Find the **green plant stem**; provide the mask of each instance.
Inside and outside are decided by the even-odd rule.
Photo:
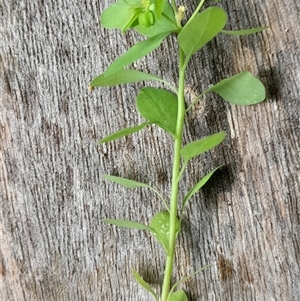
[[[206,0],[202,0],[199,4],[196,9],[192,15],[189,19],[187,23],[186,22],[186,26],[198,13],[202,7],[205,1]]]
[[[174,143],[174,153],[173,164],[172,183],[170,209],[169,250],[166,259],[166,263],[161,297],[161,301],[167,301],[170,290],[170,285],[172,274],[176,240],[177,232],[176,225],[177,215],[178,189],[179,183],[178,179],[180,171],[180,165],[181,161],[180,152],[182,144],[182,137],[184,121],[185,113],[184,86],[185,71],[187,63],[185,62],[184,55],[182,49],[180,49],[179,60],[179,75],[178,98],[178,110],[176,132],[176,137]]]

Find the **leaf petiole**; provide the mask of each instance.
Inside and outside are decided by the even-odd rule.
[[[200,98],[206,94],[206,91],[204,91],[204,92],[200,94],[200,95],[196,97],[196,99],[192,101],[192,102],[188,107],[186,110],[186,113],[191,109],[194,104],[200,100]]]
[[[188,21],[185,25],[185,26],[189,23],[191,22],[201,9],[203,5],[205,2],[205,0],[201,0],[201,1],[192,15]]]

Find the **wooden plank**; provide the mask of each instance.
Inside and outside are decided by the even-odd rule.
[[[120,218],[136,220],[147,223],[162,206],[158,199],[150,191],[138,190],[129,191],[106,182],[99,177],[103,173],[124,176],[160,187],[165,195],[169,194],[172,158],[172,140],[154,127],[113,143],[99,146],[96,140],[123,127],[133,126],[143,121],[134,109],[135,98],[140,84],[88,92],[87,85],[92,78],[104,71],[111,61],[139,40],[139,35],[132,32],[123,35],[118,31],[108,31],[98,25],[98,16],[111,1],[18,1],[4,0],[1,4],[1,26],[0,179],[1,183],[0,248],[0,289],[3,300],[81,300],[150,300],[150,296],[139,288],[131,275],[130,269],[134,268],[158,290],[163,274],[163,252],[147,233],[118,229],[101,223],[102,218]],[[192,300],[299,300],[300,225],[299,94],[300,90],[299,3],[292,0],[224,1],[220,4],[229,14],[228,29],[233,29],[269,25],[270,29],[260,34],[240,38],[221,35],[192,59],[187,77],[187,100],[218,80],[244,70],[249,70],[262,79],[268,90],[267,102],[247,108],[228,105],[216,96],[207,96],[188,115],[185,141],[191,141],[222,129],[229,133],[225,143],[213,152],[193,161],[185,176],[181,195],[207,171],[220,164],[225,165],[188,207],[178,244],[174,280],[209,263],[209,269],[183,285]],[[174,37],[163,43],[162,48],[136,64],[137,68],[157,74],[176,84],[176,49]],[[185,1],[192,4],[189,14],[199,1]]]

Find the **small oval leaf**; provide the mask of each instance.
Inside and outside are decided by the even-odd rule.
[[[152,232],[155,237],[161,244],[164,248],[167,254],[168,252],[169,254],[169,237],[170,219],[170,215],[168,211],[161,211],[154,216],[149,226],[157,232]],[[176,222],[177,235],[179,233],[180,229],[180,221],[177,217]]]
[[[265,88],[261,81],[252,75],[250,72],[246,71],[235,75],[230,78],[221,81],[212,87],[205,91],[205,93],[210,92],[214,92],[218,94],[226,101],[233,104],[238,105],[252,105],[260,102],[264,100],[266,96]]]
[[[148,87],[141,90],[137,98],[136,102],[137,108],[140,114],[146,119],[150,122],[156,124],[168,132],[175,138],[176,132],[177,114],[178,108],[178,104],[176,96],[167,90]]]
[[[197,141],[192,142],[184,146],[181,150],[181,154],[185,162],[187,162],[196,156],[201,154],[213,148],[219,144],[223,141],[226,135],[227,134],[223,131],[220,132],[206,137],[205,137]]]
[[[179,290],[173,293],[168,297],[168,301],[188,301],[188,298],[186,294],[183,290]]]
[[[186,55],[190,56],[200,49],[217,35],[223,29],[225,25],[227,20],[227,16],[226,12],[222,9],[218,7],[209,7],[196,16],[189,22],[185,25],[178,36],[178,41],[180,46],[183,50]]]

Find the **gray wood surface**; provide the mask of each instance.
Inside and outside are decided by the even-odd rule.
[[[109,31],[99,27],[98,16],[112,1],[72,1],[66,0],[48,1],[2,0],[0,4],[1,26],[0,179],[1,183],[0,246],[0,293],[4,301],[35,301],[150,300],[150,296],[138,286],[131,275],[131,268],[135,269],[158,290],[164,273],[163,251],[147,233],[118,229],[101,223],[101,219],[110,217],[136,220],[147,223],[162,206],[156,196],[148,190],[127,190],[102,180],[100,174],[118,175],[153,184],[168,195],[172,161],[172,140],[155,127],[106,145],[98,146],[97,141],[104,136],[121,128],[135,125],[141,122],[134,105],[139,84],[113,88],[96,89],[90,94],[87,87],[90,80],[104,70],[114,58],[139,40],[139,35],[130,31],[123,36],[119,31]],[[250,70],[267,85],[268,97],[264,103],[251,107],[239,107],[226,104],[216,96],[208,95],[188,115],[184,141],[191,141],[223,129],[228,133],[226,141],[214,151],[194,160],[183,180],[181,196],[206,172],[220,164],[225,165],[188,206],[177,248],[174,281],[207,264],[210,268],[182,285],[192,300],[234,300],[297,301],[300,297],[300,161],[299,157],[300,39],[300,6],[297,0],[223,0],[220,5],[228,11],[229,18],[227,29],[234,29],[268,25],[270,29],[260,34],[239,38],[220,35],[192,60],[187,77],[187,102],[209,85],[243,70]],[[136,68],[160,75],[175,84],[177,76],[176,49],[173,38],[169,38],[159,50],[137,63]],[[189,14],[196,6],[197,0],[187,1]]]

